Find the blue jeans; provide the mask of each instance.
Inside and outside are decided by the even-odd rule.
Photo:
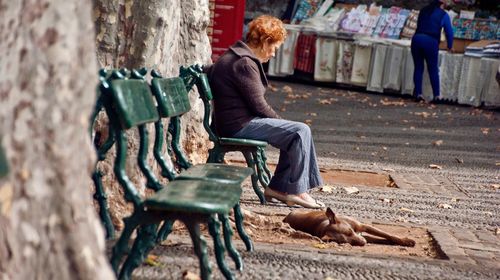
[[[268,186],[274,190],[291,194],[300,194],[323,184],[320,174],[316,159],[316,154],[311,132],[309,126],[304,123],[280,119],[270,118],[255,118],[233,136],[237,138],[245,138],[265,141],[274,147],[280,150],[279,161],[273,176]]]
[[[426,62],[434,97],[440,96],[439,67],[438,63],[439,53],[439,41],[431,36],[424,34],[415,34],[412,39],[411,47],[411,51],[415,67],[414,72],[415,96],[422,96],[422,86],[424,67],[424,60]]]

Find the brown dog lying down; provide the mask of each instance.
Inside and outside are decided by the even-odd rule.
[[[296,230],[302,231],[318,237],[325,241],[334,241],[338,243],[349,243],[355,246],[364,246],[367,242],[374,243],[380,243],[393,244],[411,247],[415,246],[415,241],[408,238],[401,238],[378,229],[370,225],[364,224],[349,217],[337,215],[328,207],[325,211],[321,210],[305,211],[293,211],[282,220]],[[372,235],[383,238],[383,239],[360,235],[360,233],[365,232]]]

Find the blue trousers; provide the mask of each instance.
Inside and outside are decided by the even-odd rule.
[[[415,96],[422,96],[422,84],[424,68],[424,60],[426,62],[434,97],[440,96],[440,89],[438,61],[439,55],[439,42],[437,39],[425,34],[415,34],[412,39],[411,47],[411,51],[414,63],[414,74]]]
[[[233,136],[239,138],[245,138],[265,141],[274,147],[280,149],[280,154],[278,164],[269,185],[270,189],[290,194],[298,194],[306,192],[310,189],[323,185],[316,159],[316,154],[311,132],[309,126],[303,123],[287,120],[271,118],[255,118]]]

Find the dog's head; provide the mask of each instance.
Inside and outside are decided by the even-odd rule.
[[[324,229],[324,235],[321,239],[325,241],[334,241],[338,243],[348,243],[355,246],[363,246],[366,244],[366,240],[362,236],[357,234],[353,229],[349,223],[342,219],[336,217],[335,213],[328,207],[325,214],[328,218],[329,222],[328,226]]]

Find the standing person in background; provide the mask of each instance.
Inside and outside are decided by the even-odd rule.
[[[432,102],[438,102],[440,94],[440,88],[438,62],[439,44],[440,43],[441,31],[444,27],[448,51],[452,52],[453,40],[453,32],[449,15],[444,10],[445,0],[432,0],[432,2],[420,11],[418,19],[416,32],[412,39],[411,47],[411,51],[415,67],[414,72],[415,96],[417,101],[423,100],[422,93],[422,84],[424,68],[424,60],[426,62],[433,92],[433,98]]]
[[[268,61],[285,40],[287,33],[279,19],[266,15],[258,17],[249,23],[246,42],[238,41],[233,45],[207,70],[210,84],[214,97],[214,113],[216,130],[221,136],[226,137],[244,138],[265,141],[280,150],[279,162],[272,178],[264,193],[267,200],[276,199],[285,203],[289,206],[298,205],[309,208],[320,208],[325,205],[313,199],[309,194],[309,190],[322,185],[322,180],[317,163],[314,144],[309,126],[303,123],[281,119],[266,101],[264,96],[268,82],[262,64]]]

